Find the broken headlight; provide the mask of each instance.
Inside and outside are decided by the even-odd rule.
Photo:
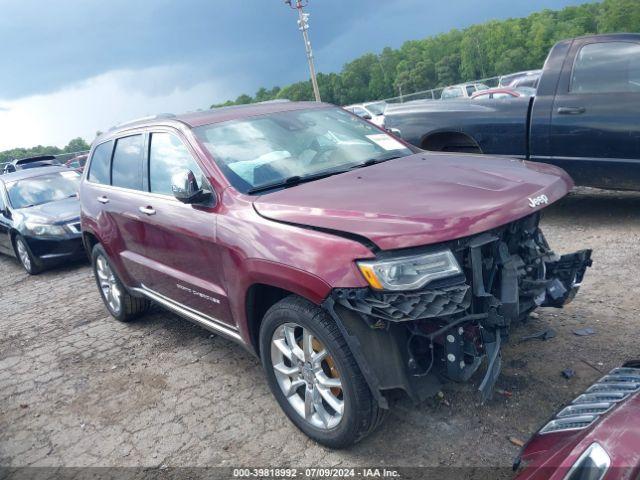
[[[366,261],[358,261],[357,266],[371,287],[377,290],[412,290],[421,288],[434,280],[459,275],[462,271],[453,253],[449,250],[432,253],[394,258],[388,260]]]

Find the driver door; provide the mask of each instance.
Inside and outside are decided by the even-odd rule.
[[[200,186],[211,188],[193,154],[184,141],[175,133],[167,131],[155,131],[150,133],[148,159],[149,192],[145,207],[147,212],[145,223],[147,235],[146,256],[155,272],[145,287],[197,312],[228,324],[232,324],[220,258],[220,252],[216,239],[217,212],[213,206],[184,204],[173,197],[171,186],[171,177],[179,171],[187,169],[194,173]]]

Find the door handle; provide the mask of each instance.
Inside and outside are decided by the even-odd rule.
[[[155,215],[156,211],[152,207],[148,206],[146,207],[139,207],[139,211],[144,214],[149,215]]]
[[[571,115],[577,115],[582,114],[586,112],[586,108],[584,107],[560,107],[556,110],[558,114]]]
[[[105,204],[109,202],[109,200],[106,196],[102,195],[104,196],[99,196],[97,197],[97,201],[103,204]]]

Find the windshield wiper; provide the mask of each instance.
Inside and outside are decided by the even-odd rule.
[[[334,170],[331,171],[305,176],[300,176],[298,175],[289,177],[283,180],[254,187],[248,190],[246,194],[252,194],[279,188],[285,188],[320,179],[334,175],[344,173],[349,170]]]
[[[395,159],[401,158],[405,155],[393,155],[386,157],[369,159],[362,163],[351,167],[352,170],[369,166]]]
[[[246,194],[252,194],[279,188],[285,188],[312,181],[338,174],[345,173],[352,170],[403,157],[405,155],[399,155],[395,154],[386,157],[370,159],[360,164],[344,169],[334,170],[306,176],[292,176],[280,181],[254,187],[248,190]]]

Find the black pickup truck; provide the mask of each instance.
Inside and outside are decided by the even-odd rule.
[[[416,146],[429,150],[481,153],[517,157],[554,164],[563,168],[574,178],[576,184],[604,188],[640,190],[640,34],[612,34],[590,36],[561,41],[554,46],[547,57],[535,96],[503,99],[439,101],[428,100],[388,106],[385,115],[385,126]]]

